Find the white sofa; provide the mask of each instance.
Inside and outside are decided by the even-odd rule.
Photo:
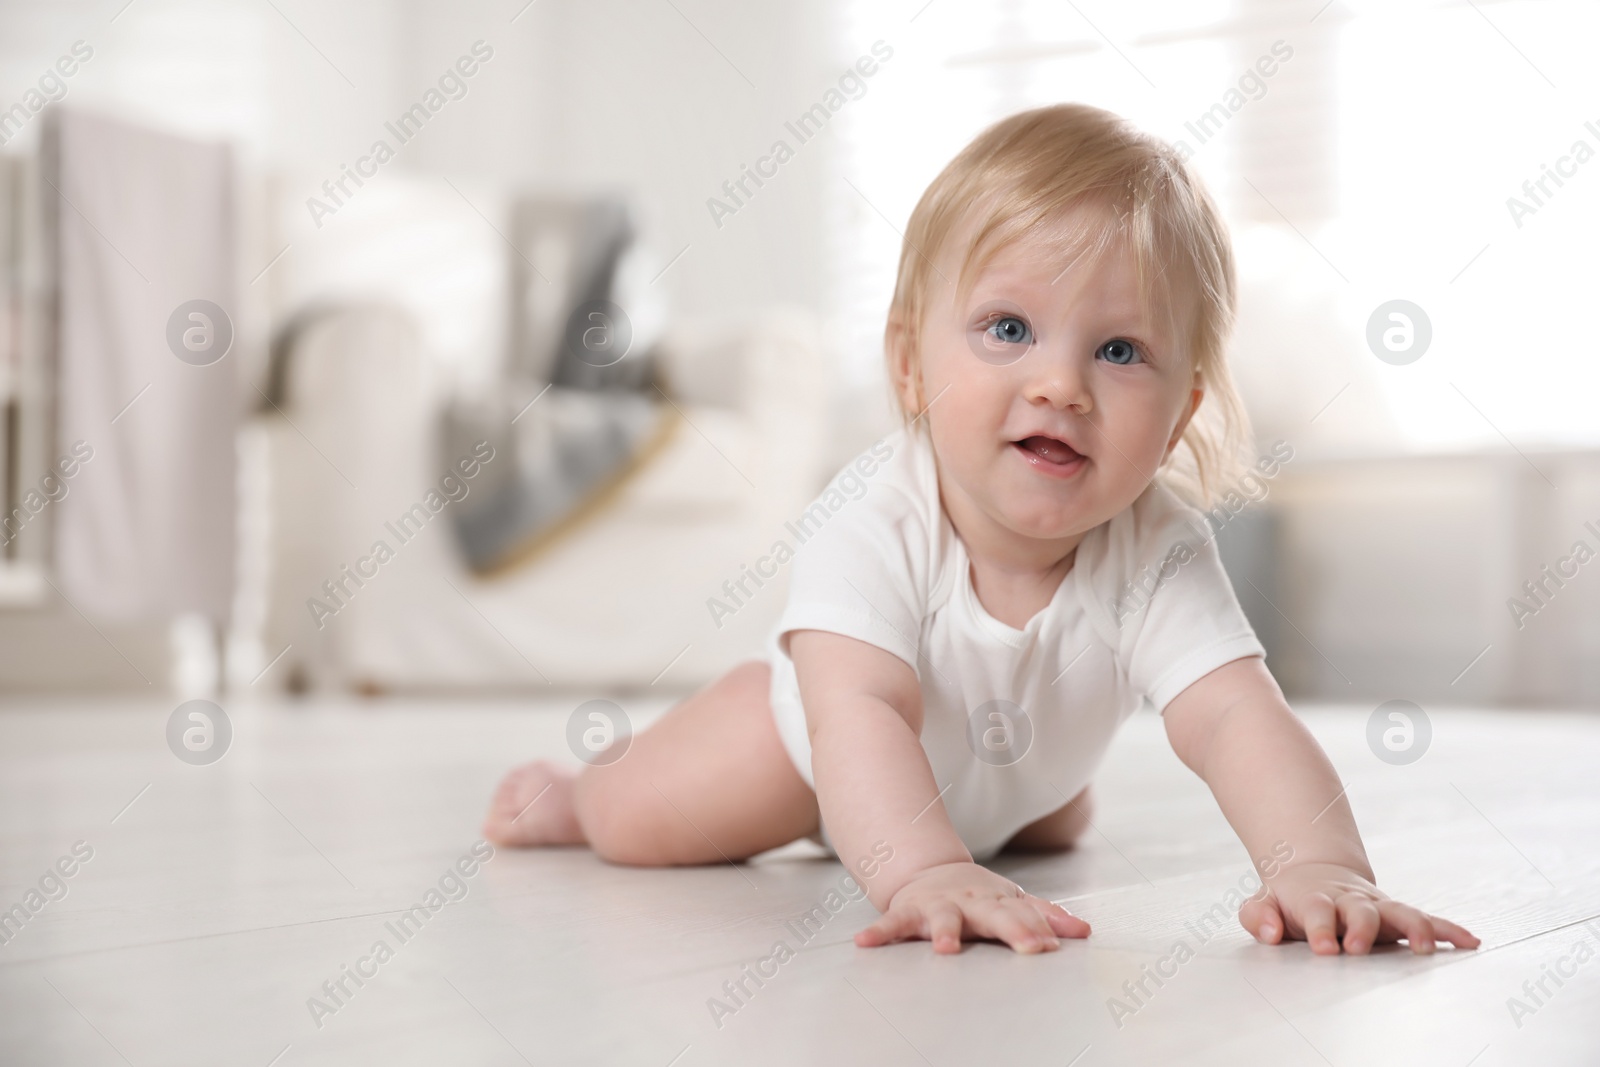
[[[803,312],[776,310],[740,323],[680,323],[664,339],[664,374],[682,417],[666,445],[593,517],[518,569],[482,581],[465,570],[456,551],[447,508],[402,546],[386,525],[425,496],[456,461],[436,446],[440,403],[414,328],[397,310],[354,305],[321,319],[295,345],[280,401],[257,418],[244,440],[242,573],[230,670],[235,685],[369,691],[686,689],[757,653],[784,600],[782,574],[718,628],[705,603],[771,544],[785,521],[801,510],[825,480],[824,359],[814,321]],[[343,574],[382,539],[395,553],[359,586]],[[342,583],[342,601],[327,596],[323,582]],[[309,608],[312,597],[337,611]]]

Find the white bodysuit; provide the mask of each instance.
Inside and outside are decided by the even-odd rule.
[[[953,826],[976,859],[990,858],[1022,827],[1062,807],[1089,782],[1118,726],[1147,698],[1158,712],[1194,681],[1230,660],[1264,653],[1224,573],[1207,519],[1157,480],[1128,509],[1085,534],[1067,574],[1049,604],[1019,630],[996,620],[982,607],[972,586],[968,554],[940,504],[934,458],[925,434],[901,431],[877,443],[843,471],[789,529],[796,541],[787,606],[770,638],[771,704],[783,742],[801,776],[815,788],[807,728],[787,640],[791,630],[814,629],[843,634],[883,649],[909,663],[919,679],[924,710],[921,740]]]

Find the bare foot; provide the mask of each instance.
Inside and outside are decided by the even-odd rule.
[[[524,847],[547,845],[581,845],[587,842],[574,813],[572,802],[573,781],[577,771],[541,759],[510,770],[498,786],[483,825],[483,834],[489,841],[503,846]]]

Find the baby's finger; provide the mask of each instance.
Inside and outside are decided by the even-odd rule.
[[[1037,912],[1020,901],[1008,898],[1004,900],[987,900],[974,902],[962,908],[974,928],[983,936],[995,938],[1005,943],[1020,953],[1037,953],[1059,944]]]
[[[1276,898],[1269,893],[1246,901],[1239,911],[1239,921],[1246,930],[1264,944],[1277,944],[1285,932],[1285,924]]]
[[[912,908],[892,909],[855,936],[855,943],[862,947],[875,947],[917,937],[922,929],[922,915]]]
[[[1428,916],[1417,909],[1393,900],[1382,900],[1377,905],[1384,921],[1382,935],[1391,939],[1405,938],[1416,955],[1430,954],[1435,951],[1435,932]]]
[[[1337,912],[1331,899],[1326,894],[1314,892],[1306,895],[1300,902],[1300,922],[1306,939],[1315,953],[1335,955],[1340,951],[1337,935]]]
[[[1072,914],[1063,907],[1047,900],[1027,894],[1023,899],[1035,908],[1045,919],[1054,934],[1059,937],[1082,938],[1088,937],[1092,929],[1086,921]]]
[[[1344,894],[1339,899],[1336,906],[1345,928],[1343,943],[1344,950],[1354,956],[1368,952],[1378,936],[1381,924],[1381,917],[1377,907],[1371,899],[1355,894]]]
[[[1464,928],[1448,920],[1436,916],[1428,915],[1437,937],[1463,949],[1476,949],[1481,943],[1480,939],[1473,935]]]
[[[960,909],[952,902],[940,900],[930,902],[926,907],[928,937],[936,953],[947,954],[959,953],[961,949],[961,938],[963,919]]]
[[[1002,905],[1008,910],[1018,915],[1027,927],[1042,943],[1046,950],[1054,950],[1059,948],[1059,941],[1049,921],[1026,896],[1027,895],[1005,900]]]

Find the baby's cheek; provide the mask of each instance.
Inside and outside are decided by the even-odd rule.
[[[1107,436],[1129,456],[1160,457],[1178,420],[1165,396],[1141,396],[1128,397],[1107,409],[1104,429]]]
[[[958,416],[944,420],[942,424],[933,427],[931,435],[936,462],[943,478],[954,478],[969,494],[976,487],[980,487],[985,479],[984,458],[980,454],[970,427]]]

